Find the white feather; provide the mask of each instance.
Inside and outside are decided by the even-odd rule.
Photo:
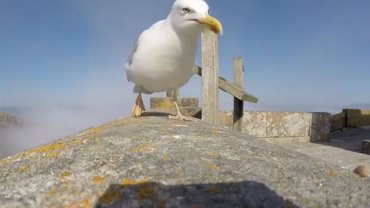
[[[194,66],[198,39],[203,27],[193,21],[187,21],[178,10],[184,7],[189,7],[193,9],[193,16],[198,18],[207,15],[208,11],[208,5],[202,0],[177,0],[174,5],[167,19],[159,21],[146,30],[142,32],[139,38],[134,51],[125,65],[128,80],[135,83],[134,92],[148,93],[157,92],[178,88],[187,83],[192,75],[192,67]]]

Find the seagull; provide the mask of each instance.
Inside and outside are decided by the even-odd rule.
[[[151,94],[151,93],[177,89],[187,83],[193,75],[193,68],[195,61],[198,40],[201,34],[206,28],[218,34],[222,34],[222,25],[217,19],[209,15],[209,5],[203,0],[176,0],[167,18],[157,22],[147,29],[142,32],[137,41],[132,52],[129,56],[125,66],[128,81],[135,84],[133,89],[134,93],[138,93],[132,112],[132,117],[139,117],[145,110],[142,94]],[[177,111],[177,118],[186,120],[179,110],[176,100],[175,104]]]

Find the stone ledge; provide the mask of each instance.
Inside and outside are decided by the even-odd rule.
[[[370,124],[370,110],[362,109],[343,109],[344,114],[345,112],[346,120],[346,127],[354,127],[369,126]]]
[[[309,138],[309,140],[303,139],[304,140],[295,139],[295,141],[309,142],[328,141],[330,134],[330,121],[331,115],[328,113],[307,113],[285,112],[269,112],[249,111],[245,111],[244,114],[242,126],[242,133],[244,133],[259,138],[276,138],[277,143],[279,138],[284,142],[292,139],[289,138]],[[219,125],[228,128],[232,128],[233,116],[231,112],[221,112],[219,116]]]
[[[348,171],[276,145],[219,127],[214,127],[201,122],[190,122],[170,120],[165,117],[144,117],[136,119],[121,119],[104,124],[7,158],[0,161],[0,204],[5,207],[123,207],[146,207],[150,206],[171,207],[212,206],[216,204],[225,207],[301,207],[370,207],[370,181],[359,177]]]
[[[363,140],[362,143],[362,153],[370,155],[370,140]]]
[[[273,137],[267,138],[269,137],[261,138],[262,139],[268,142],[276,144],[289,143],[307,143],[311,141],[311,138],[309,136],[306,136],[302,137]]]
[[[150,111],[168,113],[174,115],[177,113],[176,108],[174,104],[174,100],[171,98],[151,98],[150,101]],[[196,98],[181,98],[178,103],[180,111],[183,115],[188,116],[200,118],[200,114],[201,108],[198,107],[198,99]]]

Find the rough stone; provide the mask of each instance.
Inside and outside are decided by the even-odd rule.
[[[0,204],[4,207],[153,207],[370,207],[370,181],[359,177],[352,172],[276,145],[219,127],[214,127],[201,122],[191,122],[170,120],[166,117],[144,117],[136,118],[121,119],[101,125],[4,159],[0,161]]]
[[[328,113],[307,113],[285,112],[270,112],[246,111],[244,113],[242,125],[242,133],[269,141],[274,143],[299,142],[309,142],[328,141],[330,137],[330,130],[331,120],[330,122],[331,115]],[[219,120],[218,124],[223,127],[232,128],[233,116],[231,112],[221,112],[219,116]]]
[[[169,98],[168,97],[164,98],[151,98],[150,101],[150,109],[151,111],[162,112],[175,115],[177,113],[173,98]],[[201,108],[198,107],[198,99],[196,98],[183,98],[178,102],[179,108],[181,113],[186,116],[190,116],[200,118],[200,114]]]
[[[261,137],[266,138],[267,136],[267,112],[245,112],[243,118],[242,128],[242,132],[255,137]]]
[[[266,116],[267,116],[266,121],[267,119],[267,126],[266,137],[278,137],[305,136],[309,135],[309,130],[310,122],[309,118],[310,114],[308,113],[298,113],[278,112],[268,112]]]
[[[346,126],[345,117],[345,113],[343,112],[340,113],[332,115],[331,122],[331,131],[336,131],[344,129]]]
[[[199,102],[197,98],[181,98],[180,101],[180,106],[185,107],[190,107],[188,108],[193,107],[198,108],[199,106]]]
[[[223,111],[218,114],[218,121],[217,125],[228,129],[232,129],[233,123],[233,113],[231,112]]]
[[[310,136],[305,136],[303,137],[270,137],[260,138],[262,139],[269,142],[277,144],[294,143],[306,143],[311,142],[311,140]]]
[[[346,127],[357,127],[366,126],[370,126],[370,110],[360,109],[343,109],[346,115]]]
[[[329,141],[331,129],[331,114],[327,113],[311,113],[311,117],[310,122],[311,120],[310,135],[311,137],[310,141],[313,142],[325,141]]]

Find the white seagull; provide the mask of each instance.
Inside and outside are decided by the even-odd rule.
[[[216,19],[208,14],[209,6],[204,0],[176,0],[167,18],[157,22],[141,33],[132,53],[129,57],[125,65],[126,73],[128,81],[135,83],[134,92],[138,94],[135,104],[132,110],[132,116],[139,117],[145,109],[141,93],[150,94],[154,92],[158,92],[176,89],[187,83],[192,76],[192,69],[195,63],[197,45],[200,34],[205,28],[211,30],[216,33],[222,33],[222,24]],[[178,108],[176,101],[175,103],[177,110],[177,117],[184,119]]]

